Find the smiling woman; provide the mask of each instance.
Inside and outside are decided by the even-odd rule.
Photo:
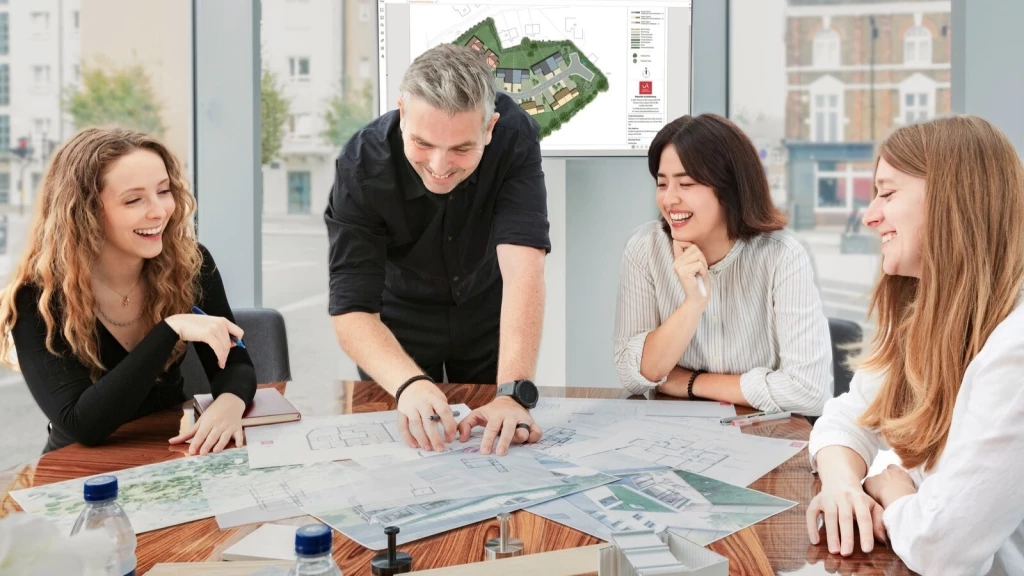
[[[245,349],[234,349],[230,336],[243,337],[233,322],[221,280],[210,253],[195,241],[192,217],[195,205],[176,159],[162,144],[137,131],[93,128],[80,131],[56,152],[41,186],[40,196],[26,251],[0,301],[0,331],[11,333],[13,340],[0,340],[0,358],[20,368],[35,400],[52,423],[46,451],[71,443],[98,444],[125,422],[184,402],[180,365],[188,341],[205,344],[196,347],[217,398],[190,432],[170,440],[177,443],[192,438],[191,452],[219,451],[232,439],[242,444],[241,415],[255,392],[255,373]],[[214,316],[200,316],[187,313],[196,304]]]
[[[648,158],[650,172],[656,181],[655,202],[663,218],[640,227],[628,241],[622,259],[614,342],[615,360],[622,386],[637,395],[653,387],[673,396],[712,399],[774,411],[792,411],[817,416],[832,391],[831,352],[827,321],[822,312],[809,257],[795,238],[783,230],[784,218],[771,202],[768,184],[752,143],[733,123],[717,115],[707,114],[696,117],[684,116],[666,125],[652,141]]]

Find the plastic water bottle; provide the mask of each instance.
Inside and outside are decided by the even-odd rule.
[[[332,548],[332,534],[330,528],[322,524],[312,524],[301,527],[296,531],[295,542],[295,550],[297,559],[287,576],[342,576],[342,572],[335,562],[331,554]]]
[[[136,536],[127,516],[116,500],[118,495],[118,482],[116,477],[108,475],[91,478],[85,481],[83,493],[86,504],[71,530],[72,537],[81,532],[97,530],[106,531],[114,541],[114,552],[106,564],[105,573],[109,576],[136,576],[136,558],[135,554]]]

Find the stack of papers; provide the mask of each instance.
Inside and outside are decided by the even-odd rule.
[[[483,432],[479,427],[466,443],[451,442],[443,453],[408,448],[400,438],[395,411],[332,416],[246,429],[248,447],[120,471],[121,503],[138,533],[211,516],[224,528],[309,514],[322,520],[364,546],[378,551],[387,547],[382,525],[400,525],[400,544],[523,508],[606,540],[621,530],[673,530],[703,545],[785,510],[795,503],[743,488],[797,454],[807,443],[742,434],[738,427],[720,425],[720,418],[736,415],[732,405],[702,402],[542,398],[532,414],[545,433],[539,443],[512,447],[505,456],[479,454]],[[45,516],[69,529],[80,511],[83,478],[11,493],[26,511]],[[451,406],[462,418],[470,413],[468,405]]]

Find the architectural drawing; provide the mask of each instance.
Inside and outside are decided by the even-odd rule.
[[[540,38],[541,26],[535,23],[527,23],[524,27],[510,26],[499,30],[493,17],[488,17],[469,27],[453,43],[477,50],[494,73],[496,88],[507,94],[538,122],[541,138],[557,130],[608,88],[608,79],[577,45],[583,39],[583,27],[572,18],[566,19],[565,30],[556,37]],[[524,37],[524,32],[535,36]]]
[[[559,483],[549,486],[532,488],[519,491],[510,490],[500,493],[484,495],[474,490],[462,490],[457,497],[448,496],[418,503],[386,508],[378,508],[362,506],[306,507],[304,511],[315,516],[363,546],[375,550],[385,549],[387,542],[382,526],[397,525],[402,528],[397,540],[399,545],[490,518],[501,512],[508,512],[613,482],[615,478],[595,471],[546,457],[543,453],[520,451],[526,455],[531,455],[543,469],[556,476]],[[515,456],[511,453],[499,459],[504,465]],[[433,459],[450,457],[443,454]],[[495,470],[496,475],[508,475]],[[471,492],[472,497],[462,497]]]
[[[310,430],[306,435],[307,442],[310,450],[314,451],[372,445],[393,443],[399,441],[391,433],[383,423],[366,423],[337,426],[320,427]]]
[[[214,512],[203,492],[203,481],[222,481],[238,490],[240,486],[249,486],[251,482],[272,484],[274,475],[288,474],[291,469],[253,470],[249,468],[246,448],[226,450],[221,453],[181,458],[155,464],[113,472],[119,483],[118,501],[128,516],[137,534],[213,516]],[[69,532],[84,504],[82,493],[83,485],[87,477],[11,492],[12,496],[26,512],[43,516],[57,524],[61,530]]]
[[[681,470],[664,470],[656,472],[625,475],[618,482],[528,508],[530,512],[585,532],[608,541],[614,531],[651,529],[659,533],[671,529],[691,541],[703,546],[795,506],[793,502]]]
[[[726,460],[730,455],[698,447],[694,441],[679,437],[672,437],[667,439],[659,440],[641,438],[631,441],[622,451],[627,454],[638,456],[643,459],[666,467],[682,469],[692,472],[701,473]]]
[[[352,494],[351,503],[370,509],[395,508],[448,498],[463,497],[468,490],[477,496],[515,493],[562,483],[562,478],[538,463],[535,453],[525,450],[515,450],[501,457],[471,453],[451,452],[404,463],[400,467],[368,470],[365,478],[351,485],[347,490]]]
[[[394,455],[407,459],[418,457],[413,449],[404,444],[397,429],[397,413],[392,411],[319,417],[308,417],[296,422],[253,427],[246,430],[250,466],[255,469],[292,465]],[[451,406],[463,417],[469,414],[470,410],[465,404]]]
[[[702,474],[723,482],[746,486],[799,453],[806,446],[806,442],[770,438],[749,434],[738,434],[726,432],[731,426],[691,426],[687,424],[669,424],[636,419],[621,421],[605,428],[600,438],[569,444],[560,450],[558,456],[607,473],[619,475],[666,468],[674,468]]]

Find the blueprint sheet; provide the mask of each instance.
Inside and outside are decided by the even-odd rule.
[[[224,529],[251,523],[267,522],[305,515],[302,507],[313,501],[323,499],[333,493],[343,493],[347,487],[368,477],[363,469],[351,461],[320,463],[297,468],[287,467],[264,469],[265,473],[239,478],[202,478],[203,493],[215,515],[219,528]]]
[[[734,405],[706,402],[657,401],[640,400],[561,398],[542,397],[531,413],[544,435],[537,443],[510,446],[510,452],[521,450],[539,451],[552,458],[570,461],[574,453],[569,447],[580,442],[591,440],[601,441],[611,433],[608,426],[622,422],[634,422],[640,420],[674,425],[683,424],[725,435],[741,434],[740,428],[720,425],[720,418],[735,415]],[[404,450],[384,453],[353,456],[353,460],[370,469],[387,466],[394,466],[400,463],[435,456],[440,453],[421,450]],[[447,447],[450,451],[479,452],[484,429],[477,427],[466,443],[454,442]],[[609,449],[622,446],[617,444],[611,444]]]
[[[582,465],[615,475],[661,468],[674,468],[703,475],[733,485],[746,486],[790,459],[804,448],[808,442],[768,438],[754,435],[729,433],[724,430],[678,424],[673,425],[643,421],[624,421],[607,428],[607,435],[603,438],[571,444],[563,451],[562,457]],[[718,426],[723,429],[735,428],[731,426]]]
[[[508,512],[613,482],[617,478],[569,463],[548,458],[541,453],[533,453],[539,464],[559,479],[559,483],[552,486],[487,495],[476,495],[471,486],[463,492],[471,496],[445,497],[406,506],[376,509],[339,503],[320,503],[304,507],[305,511],[321,520],[363,546],[375,550],[386,549],[387,539],[383,530],[385,526],[396,525],[402,529],[397,538],[399,545],[487,519],[493,519],[499,512]],[[461,457],[457,453],[436,458]]]
[[[299,464],[308,464],[364,457],[415,452],[402,441],[398,432],[397,411],[379,412],[305,418],[295,422],[246,428],[246,438],[249,454],[249,464],[253,469]],[[452,409],[460,413],[456,420],[465,417],[470,411],[466,404],[452,405]]]
[[[479,496],[525,492],[535,489],[562,485],[562,478],[540,464],[533,454],[525,450],[515,450],[504,456],[484,455],[473,452],[450,452],[429,458],[424,458],[391,468],[381,468],[368,472],[367,477],[351,485],[352,503],[367,509],[377,509],[424,504],[444,498],[457,498],[470,493]]]
[[[561,398],[544,397],[539,399],[538,404],[530,413],[545,430],[552,427],[563,427],[581,424],[600,429],[616,422],[653,419],[661,422],[687,424],[698,426],[709,425],[720,426],[719,419],[736,415],[734,406],[726,403],[628,399]]]

